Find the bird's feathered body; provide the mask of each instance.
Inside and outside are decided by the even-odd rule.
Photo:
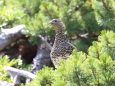
[[[55,39],[50,55],[53,62],[56,67],[59,65],[61,60],[63,59],[67,59],[68,57],[72,52],[74,48],[73,45],[70,44],[66,38],[66,37],[63,30],[64,27],[62,27],[58,25],[55,27],[58,28],[54,31],[56,31]]]

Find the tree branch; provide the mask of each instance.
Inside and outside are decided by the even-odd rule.
[[[45,40],[43,36],[39,35],[37,36],[40,37],[42,41],[46,44],[47,47],[50,51],[52,48],[52,46]]]
[[[80,5],[76,6],[74,10],[77,11],[84,5],[87,0],[84,0],[84,2],[79,4]]]
[[[14,76],[18,75],[19,76],[20,76],[31,79],[35,79],[35,77],[37,76],[32,73],[19,69],[14,68],[12,67],[8,67],[7,70],[8,73]]]
[[[110,9],[107,5],[106,0],[102,0],[103,5],[107,11],[110,11]]]

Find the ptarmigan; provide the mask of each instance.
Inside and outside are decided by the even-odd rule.
[[[54,28],[56,33],[55,38],[55,39],[50,55],[52,60],[56,68],[57,67],[58,67],[60,63],[61,60],[63,59],[67,59],[70,54],[72,53],[73,49],[75,49],[75,47],[71,44],[69,43],[65,35],[64,36],[64,31],[63,31],[65,27],[64,23],[58,19],[54,19],[48,23]]]

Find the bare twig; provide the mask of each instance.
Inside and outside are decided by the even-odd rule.
[[[79,34],[78,37],[83,38],[88,38],[89,33],[84,33],[86,34]]]

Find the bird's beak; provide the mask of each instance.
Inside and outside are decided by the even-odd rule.
[[[53,24],[51,20],[48,24],[48,25],[52,25]]]

